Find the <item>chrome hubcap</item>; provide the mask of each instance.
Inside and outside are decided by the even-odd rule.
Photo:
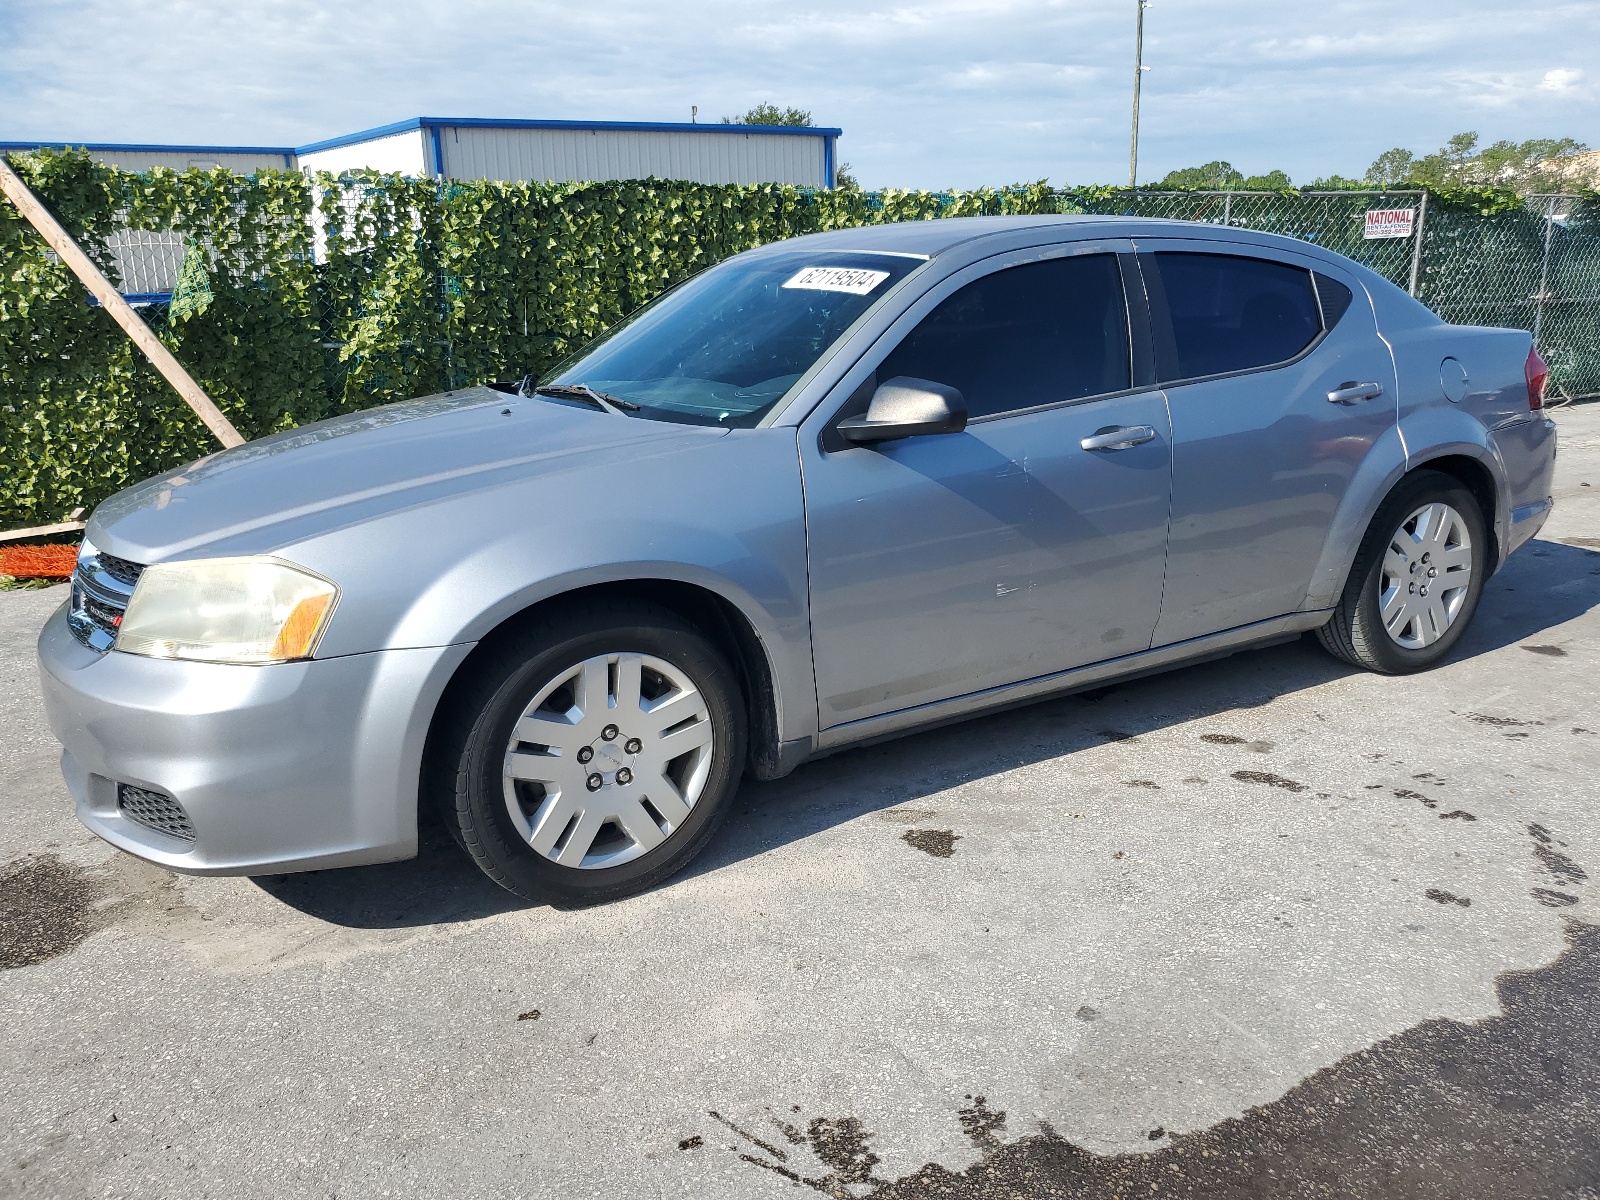
[[[621,865],[655,849],[681,828],[704,790],[714,755],[714,728],[705,699],[686,675],[666,661],[639,653],[617,653],[584,659],[545,684],[520,716],[506,750],[503,772],[505,802],[513,824],[535,852],[565,867],[592,869]]]
[[[1380,616],[1391,640],[1405,649],[1420,649],[1432,644],[1445,634],[1461,612],[1472,578],[1472,550],[1468,526],[1459,512],[1446,503],[1432,503],[1416,509],[1394,532],[1383,561],[1379,598]]]

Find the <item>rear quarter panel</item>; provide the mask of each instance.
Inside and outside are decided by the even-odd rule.
[[[1508,554],[1535,532],[1548,508],[1554,464],[1554,425],[1540,413],[1529,410],[1524,366],[1532,339],[1526,331],[1420,322],[1399,311],[1384,332],[1394,352],[1399,383],[1399,428],[1407,450],[1407,469],[1417,469],[1434,460],[1453,455],[1469,457],[1484,465],[1493,479],[1497,503],[1489,522],[1494,530],[1498,569]],[[1448,394],[1443,370],[1453,358],[1465,373],[1465,384],[1457,384],[1457,399]]]

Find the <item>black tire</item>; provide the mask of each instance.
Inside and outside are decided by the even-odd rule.
[[[531,901],[578,906],[608,901],[648,889],[684,868],[704,847],[725,817],[741,777],[746,745],[745,711],[735,674],[715,645],[698,630],[669,610],[641,601],[617,600],[552,611],[488,645],[469,674],[447,693],[430,747],[427,784],[436,809],[452,835],[485,874],[506,889]],[[621,866],[563,867],[534,849],[512,821],[502,771],[513,730],[534,697],[564,671],[598,655],[640,653],[659,659],[686,675],[703,697],[713,728],[711,762],[704,783],[688,814],[663,842]]]
[[[1420,470],[1402,479],[1379,508],[1362,543],[1334,613],[1326,625],[1317,630],[1318,641],[1335,657],[1358,667],[1385,674],[1405,674],[1427,669],[1448,655],[1463,634],[1476,609],[1488,570],[1488,534],[1484,515],[1475,496],[1455,478],[1436,471]],[[1384,557],[1402,522],[1422,506],[1438,502],[1448,504],[1461,515],[1470,532],[1472,575],[1458,611],[1442,636],[1424,647],[1405,648],[1387,633],[1379,613]]]

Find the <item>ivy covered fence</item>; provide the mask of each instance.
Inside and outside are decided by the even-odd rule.
[[[187,250],[173,302],[143,308],[145,318],[247,438],[377,404],[488,380],[539,372],[677,280],[734,253],[780,238],[865,224],[992,213],[1131,213],[1211,221],[1288,232],[1362,259],[1405,287],[1411,274],[1410,243],[1363,242],[1360,229],[1367,208],[1414,206],[1419,194],[1193,194],[1101,188],[1052,189],[1044,183],[967,192],[807,191],[787,185],[708,185],[657,180],[563,184],[434,181],[368,174],[337,178],[265,171],[245,178],[222,170],[131,174],[94,163],[83,152],[40,152],[7,159],[116,283],[111,241],[122,231],[172,231]],[[0,529],[54,521],[137,480],[216,449],[208,434],[10,204],[0,204]],[[1450,319],[1545,328],[1559,384],[1600,392],[1600,304],[1528,307],[1529,287],[1541,294],[1567,285],[1549,278],[1551,224],[1512,195],[1476,191],[1430,197],[1426,245],[1449,253],[1425,259],[1419,294]],[[1600,245],[1591,206],[1579,203],[1561,225],[1580,291]]]

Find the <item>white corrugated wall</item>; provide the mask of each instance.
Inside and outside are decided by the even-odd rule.
[[[441,127],[440,132],[445,172],[451,178],[511,181],[584,181],[654,177],[708,183],[782,182],[817,188],[827,187],[825,136],[748,133],[469,127]]]
[[[432,173],[429,168],[431,158],[426,145],[428,130],[410,130],[401,133],[302,154],[298,160],[299,168],[308,171],[324,171],[337,174],[343,171],[363,168],[415,177],[426,177]]]

